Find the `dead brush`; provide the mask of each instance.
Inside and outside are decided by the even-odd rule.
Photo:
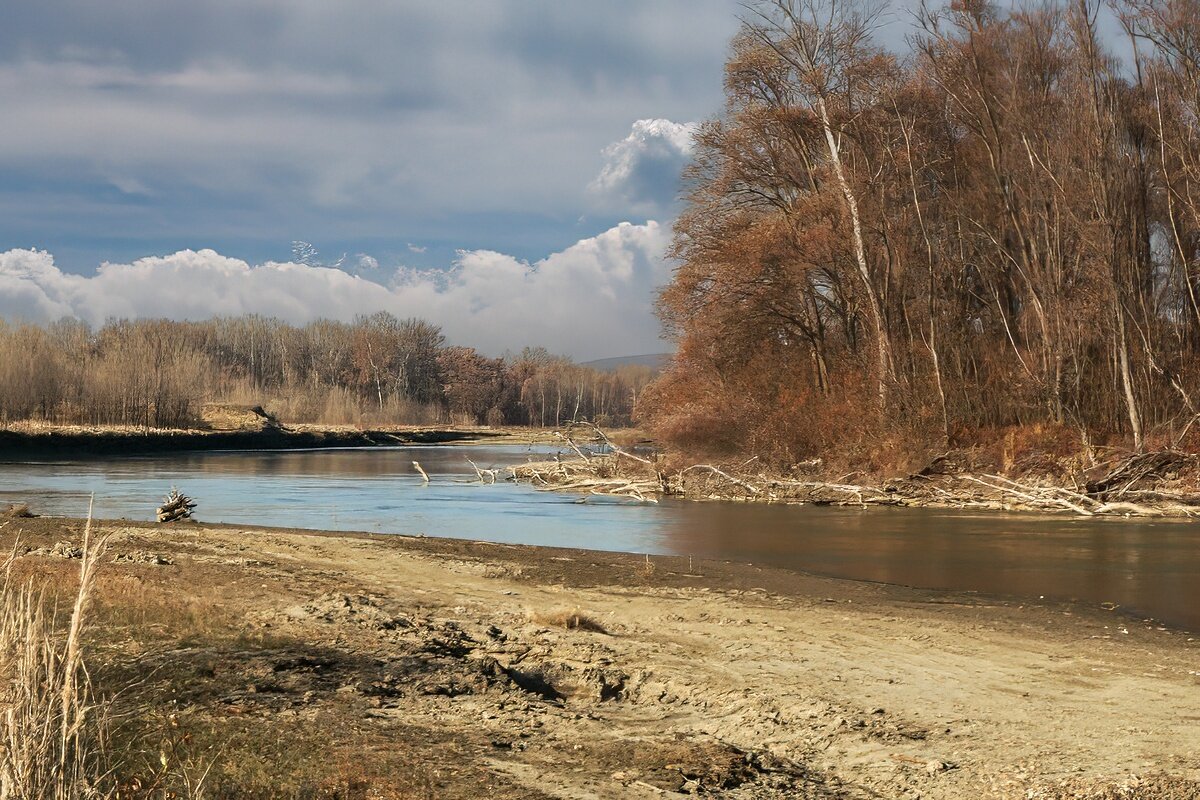
[[[13,503],[5,510],[0,512],[0,518],[13,519],[31,518],[35,516],[26,503]]]
[[[530,620],[539,625],[560,627],[570,630],[582,630],[604,634],[609,634],[608,630],[599,621],[577,608],[576,609],[531,613]]]
[[[644,581],[650,580],[657,573],[657,568],[656,563],[652,562],[648,554],[645,554],[644,561],[638,563],[633,568],[634,575],[638,578]]]
[[[84,659],[83,636],[96,574],[108,537],[92,538],[90,507],[84,534],[78,586],[65,628],[59,622],[53,602],[30,583],[16,584],[12,574],[17,552],[15,546],[4,565],[0,592],[0,800],[60,800],[107,797],[106,738],[106,708],[94,702]]]

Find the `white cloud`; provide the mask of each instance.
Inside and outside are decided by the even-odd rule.
[[[360,269],[374,270],[378,270],[380,265],[377,259],[365,253],[361,253],[357,255],[357,262]]]
[[[424,254],[427,250],[427,246],[419,246],[412,243],[407,243],[407,249],[411,252],[418,254]]]
[[[254,266],[207,249],[141,259],[129,264],[105,263],[90,277],[60,271],[48,251],[12,250],[0,254],[0,316],[40,322],[73,315],[97,325],[110,317],[161,317],[202,319],[217,315],[263,314],[301,323],[320,317],[344,320],[382,310],[402,317],[417,316],[441,326],[451,342],[470,345],[492,354],[537,344],[584,359],[660,350],[659,327],[652,312],[656,288],[668,280],[670,269],[664,258],[670,232],[653,221],[640,225],[624,223],[532,264],[490,250],[463,251],[452,269],[445,271],[400,270],[390,287],[331,267],[269,262]]]
[[[691,159],[694,147],[693,137],[697,128],[697,123],[678,123],[665,119],[643,119],[635,121],[628,136],[607,146],[603,151],[605,165],[589,187],[595,197],[603,202],[653,213],[673,206],[678,193],[680,172]]]

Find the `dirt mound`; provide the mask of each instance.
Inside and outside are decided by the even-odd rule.
[[[204,405],[201,411],[201,419],[205,426],[214,431],[252,431],[275,430],[281,427],[277,419],[260,406],[209,403]]]
[[[596,702],[625,699],[629,675],[624,671],[605,661],[596,664],[574,663],[563,660],[547,660],[523,666],[518,670],[510,668],[509,672],[519,684],[528,687],[537,687],[528,690],[556,699]]]
[[[69,541],[59,541],[52,546],[35,548],[26,551],[28,555],[69,559],[81,559],[83,555],[83,549]]]
[[[333,624],[351,624],[376,630],[392,630],[412,627],[412,621],[402,616],[391,615],[382,610],[375,599],[366,595],[354,595],[339,593],[327,593],[308,603],[288,608],[284,614],[293,619],[311,619]]]
[[[611,776],[627,786],[650,787],[666,793],[705,794],[752,785],[779,790],[787,789],[790,797],[828,797],[830,793],[809,791],[824,782],[808,773],[801,765],[785,761],[766,753],[761,754],[745,751],[726,743],[714,740],[681,737],[673,740],[642,740],[624,741],[597,748],[594,757],[605,763],[622,764],[625,768]]]

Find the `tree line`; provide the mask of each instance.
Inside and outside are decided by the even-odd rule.
[[[861,464],[883,463],[892,451],[935,451],[1023,428],[1084,445],[1169,446],[1196,432],[1200,378],[1200,0],[1072,0],[1009,8],[972,0],[916,11],[902,52],[888,51],[876,41],[880,10],[850,0],[771,0],[749,8],[726,63],[724,113],[700,127],[686,208],[675,228],[676,274],[660,298],[660,316],[679,344],[674,365],[642,400],[644,420],[666,441],[717,451],[748,450],[788,462],[834,451],[853,452]],[[1100,33],[1102,13],[1119,22],[1121,40]]]
[[[164,320],[110,321],[97,330],[69,318],[44,326],[0,323],[0,421],[41,420],[66,424],[109,424],[154,427],[187,427],[199,423],[205,402],[261,405],[285,422],[339,424],[472,424],[554,426],[581,418],[612,426],[628,425],[638,395],[653,376],[647,367],[629,366],[602,372],[535,348],[502,358],[489,358],[468,347],[448,346],[439,328],[424,321],[378,313],[345,323],[321,319],[301,327],[258,315],[190,322]]]

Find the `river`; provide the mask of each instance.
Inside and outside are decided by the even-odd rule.
[[[1200,523],[1083,518],[925,509],[841,508],[663,500],[657,506],[619,499],[551,493],[509,483],[479,486],[468,458],[487,468],[543,457],[552,450],[511,445],[439,446],[276,452],[224,452],[0,464],[0,503],[27,502],[36,513],[82,516],[94,491],[96,517],[149,520],[165,492],[175,485],[198,501],[196,517],[207,522],[428,535],[498,542],[712,558],[789,568],[837,577],[986,594],[1118,605],[1122,611],[1200,632]],[[411,465],[417,459],[433,479],[427,487]]]

